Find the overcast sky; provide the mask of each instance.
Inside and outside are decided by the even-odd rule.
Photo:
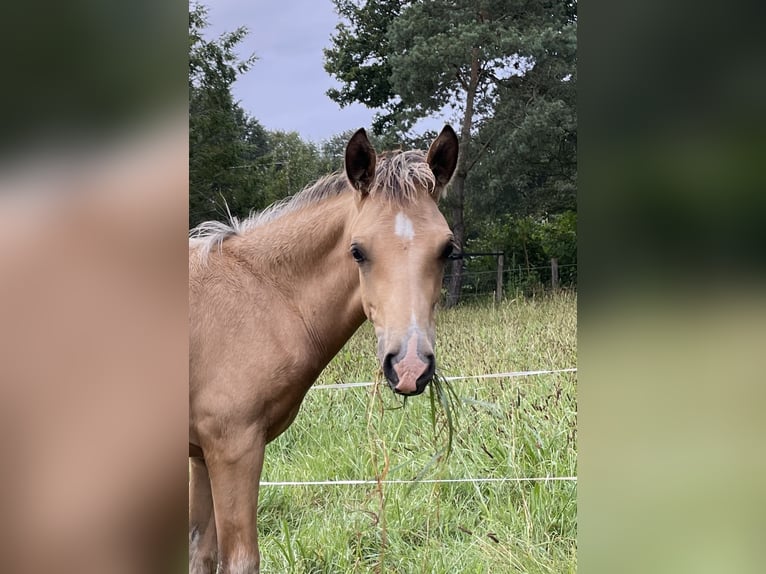
[[[330,37],[338,20],[331,0],[208,0],[209,36],[214,37],[245,25],[250,33],[240,45],[239,53],[242,58],[254,52],[258,59],[252,69],[237,80],[233,87],[234,96],[248,113],[256,118],[269,130],[297,131],[303,138],[318,142],[342,131],[370,126],[374,112],[359,104],[353,104],[342,109],[326,96],[327,89],[337,84],[323,69],[323,48],[330,47]]]

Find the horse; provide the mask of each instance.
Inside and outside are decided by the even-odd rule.
[[[247,218],[203,223],[190,232],[189,249],[190,360],[189,435],[190,479],[189,484],[190,574],[239,574],[260,572],[257,532],[258,491],[265,447],[293,423],[304,397],[318,375],[367,318],[372,322],[377,338],[377,353],[385,379],[394,392],[408,397],[422,393],[435,374],[435,310],[440,295],[445,261],[459,248],[438,206],[457,165],[459,142],[454,130],[447,124],[425,152],[416,150],[376,154],[363,128],[356,131],[345,146],[344,169],[324,177],[293,196]]]

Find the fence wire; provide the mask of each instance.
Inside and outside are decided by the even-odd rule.
[[[435,479],[388,479],[384,480],[366,479],[298,481],[261,481],[259,485],[269,487],[308,486],[347,486],[370,485],[397,485],[419,483],[429,484],[452,483],[523,483],[540,482],[544,483],[561,482],[577,482],[577,476],[545,476],[543,477],[478,477]],[[512,378],[549,374],[577,372],[577,367],[572,368],[525,371],[514,371],[476,375],[460,375],[444,378],[449,381],[472,379]],[[312,386],[310,390],[321,389],[343,389],[373,386],[376,382],[357,382],[319,385]]]

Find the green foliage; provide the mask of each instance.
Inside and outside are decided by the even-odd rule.
[[[334,135],[328,139],[323,141],[319,149],[320,154],[323,160],[330,171],[335,171],[343,168],[343,162],[346,146],[356,129],[350,129]],[[412,147],[404,145],[402,141],[394,139],[385,135],[379,135],[367,132],[367,136],[371,143],[377,152],[388,151],[394,149],[424,149],[421,147]]]
[[[576,209],[577,147],[576,80],[576,22],[566,22],[555,35],[548,32],[543,36],[550,38],[543,47],[537,48],[534,55],[534,65],[520,78],[509,78],[509,89],[500,92],[494,115],[482,123],[477,140],[487,151],[478,160],[469,177],[468,187],[482,191],[467,196],[467,209],[491,215],[506,213],[544,217],[549,214]]]
[[[377,118],[375,125],[377,133],[389,128],[406,133],[413,121],[448,106],[463,113],[469,90],[476,99],[477,125],[494,115],[494,110],[501,101],[527,100],[529,96],[549,95],[555,97],[563,77],[574,74],[574,49],[576,18],[576,3],[558,0],[535,2],[521,0],[496,0],[477,3],[471,0],[422,2],[395,0],[370,0],[361,3],[353,0],[334,0],[335,7],[342,19],[331,38],[332,48],[325,50],[325,69],[341,82],[341,88],[328,91],[330,97],[342,105],[356,102],[384,110]]]
[[[312,143],[303,141],[297,132],[285,132],[277,131],[268,133],[268,152],[258,159],[257,166],[259,170],[258,179],[267,205],[286,196],[294,194],[323,175],[331,171],[331,165],[320,153],[319,149]]]
[[[498,218],[484,221],[468,243],[467,252],[504,252],[504,283],[507,291],[528,293],[539,291],[543,284],[549,285],[551,278],[551,258],[557,258],[559,266],[559,279],[562,286],[575,286],[577,282],[577,243],[576,236],[577,214],[572,210],[540,219],[530,216],[519,216],[503,215]],[[495,289],[497,264],[494,256],[466,259],[466,267],[469,274],[463,289],[469,292],[491,292]]]
[[[370,0],[361,3],[354,0],[333,0],[337,12],[344,19],[336,27],[336,34],[331,38],[332,48],[325,50],[325,69],[341,82],[341,89],[331,88],[327,95],[342,106],[359,101],[370,108],[382,108],[387,110],[387,115],[378,115],[373,124],[375,133],[379,134],[391,128],[391,120],[402,107],[395,100],[395,92],[391,80],[392,70],[389,60],[389,27],[401,14],[403,9],[412,2],[405,0]]]
[[[224,200],[235,213],[263,204],[257,188],[247,172],[238,167],[263,154],[266,148],[265,131],[255,119],[249,118],[231,96],[231,86],[238,76],[248,70],[255,60],[254,56],[240,61],[234,51],[247,33],[246,28],[239,28],[233,32],[224,34],[215,40],[206,40],[202,34],[207,26],[206,8],[199,4],[191,4],[189,15],[189,126],[190,226],[208,219],[222,218],[225,214]]]
[[[546,257],[550,258],[557,257],[561,263],[563,261],[575,263],[577,258],[576,243],[576,233],[577,217],[576,213],[572,211],[568,211],[551,217],[539,226],[536,233],[536,238],[540,243]]]

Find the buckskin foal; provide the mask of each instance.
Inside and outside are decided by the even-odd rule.
[[[362,128],[351,137],[345,152],[345,170],[322,178],[293,197],[243,221],[232,218],[229,224],[208,221],[191,232],[189,262],[190,342],[190,573],[258,573],[259,565],[256,518],[259,484],[265,446],[292,423],[306,393],[318,375],[367,317],[373,323],[378,340],[377,351],[387,381],[395,392],[405,395],[420,395],[434,374],[434,311],[440,292],[444,263],[455,247],[452,234],[437,205],[456,167],[459,141],[451,127],[446,126],[427,151],[396,152],[377,156]]]

